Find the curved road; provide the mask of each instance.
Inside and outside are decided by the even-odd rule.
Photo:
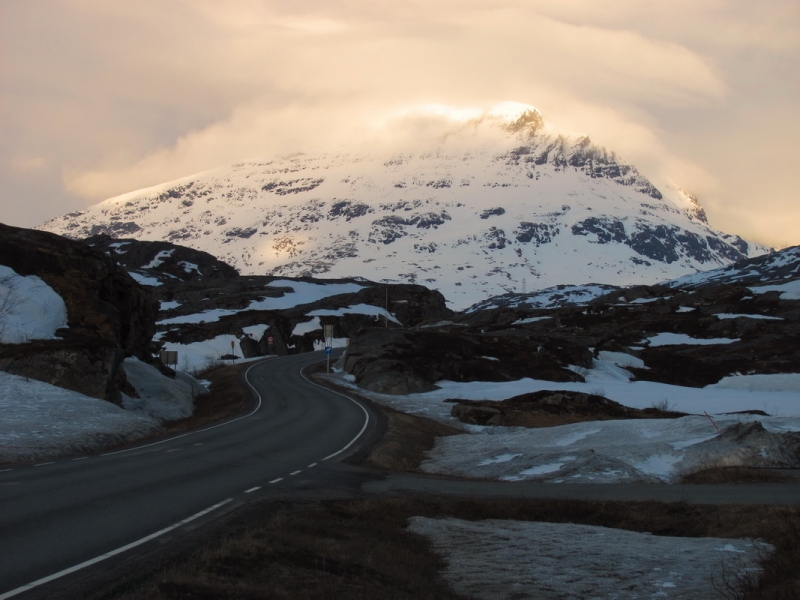
[[[55,579],[53,575],[67,575],[77,566],[120,553],[170,531],[211,518],[249,498],[248,494],[270,487],[286,487],[305,476],[324,476],[326,461],[333,462],[356,449],[366,439],[367,425],[375,422],[364,407],[353,400],[322,387],[307,383],[300,369],[320,361],[325,354],[311,353],[262,361],[248,368],[246,377],[260,398],[252,413],[216,426],[123,451],[11,468],[0,467],[0,599],[10,598]]]
[[[512,483],[457,480],[407,474],[380,474],[334,464],[375,438],[377,420],[365,406],[345,396],[308,382],[300,370],[325,358],[320,352],[255,362],[245,373],[259,400],[252,412],[215,426],[117,452],[0,469],[0,600],[20,596],[48,597],[48,592],[69,576],[112,557],[121,557],[134,548],[144,550],[163,540],[204,523],[262,494],[292,492],[310,488],[359,490],[377,495],[418,494],[529,498],[555,497],[594,500],[652,500],[721,504],[800,504],[800,483],[756,485],[620,485]]]

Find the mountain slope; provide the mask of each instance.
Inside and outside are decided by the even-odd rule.
[[[536,110],[527,110],[511,119],[494,115],[464,123],[432,147],[421,144],[408,153],[362,148],[359,153],[332,155],[297,155],[268,161],[240,163],[116,197],[83,211],[51,220],[40,227],[75,239],[103,233],[116,237],[169,241],[204,250],[235,266],[244,274],[287,276],[365,277],[375,281],[420,283],[441,291],[458,309],[497,293],[592,281],[614,284],[654,283],[765,253],[768,249],[711,229],[696,198],[675,187],[657,188],[633,167],[587,138],[564,136],[548,127]]]

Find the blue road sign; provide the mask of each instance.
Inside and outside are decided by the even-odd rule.
[[[328,346],[326,346],[325,349],[325,353],[327,354],[331,354],[332,352],[332,347]]]

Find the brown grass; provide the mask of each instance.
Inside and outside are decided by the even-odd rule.
[[[774,554],[764,557],[764,574],[747,590],[729,574],[726,580],[720,576],[715,582],[730,598],[783,599],[800,597],[800,507],[727,506],[699,506],[682,503],[632,502],[591,502],[572,500],[485,500],[426,498],[371,499],[273,503],[268,515],[261,506],[259,518],[244,523],[234,535],[220,538],[167,566],[138,589],[116,599],[133,600],[304,598],[459,598],[441,582],[439,574],[444,565],[425,539],[405,531],[410,516],[442,517],[447,515],[469,520],[506,519],[588,524],[670,536],[759,538],[777,547]]]
[[[783,483],[796,480],[795,478],[778,470],[742,467],[713,467],[685,475],[681,479],[680,483],[689,484],[720,484],[743,483]]]
[[[434,447],[436,438],[463,433],[464,432],[435,421],[399,412],[385,407],[380,408],[387,418],[387,428],[385,434],[363,462],[364,466],[386,470],[412,472],[419,471],[420,463],[428,458],[426,453]]]
[[[242,411],[247,403],[247,395],[241,373],[247,365],[235,365],[231,366],[219,366],[207,372],[203,373],[202,378],[211,382],[210,393],[196,398],[194,413],[188,418],[170,422],[164,424],[164,429],[169,433],[179,432],[200,427],[232,416]]]
[[[431,552],[429,543],[425,539],[405,531],[405,513],[372,503],[332,502],[320,504],[298,503],[282,504],[268,520],[258,524],[240,535],[220,540],[197,551],[180,562],[169,567],[160,575],[136,592],[123,596],[124,600],[231,599],[314,599],[319,598],[388,599],[434,599],[460,598],[437,578],[443,563]]]

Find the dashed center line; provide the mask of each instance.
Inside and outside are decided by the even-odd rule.
[[[280,477],[268,482],[271,484],[274,484],[279,482],[283,480],[283,479],[284,478]]]
[[[87,459],[89,457],[79,457],[77,458],[73,458],[72,461],[76,461],[83,460]]]
[[[308,468],[312,468],[316,466],[317,466],[318,463],[315,462],[310,464],[309,463]]]
[[[199,443],[194,443],[193,446],[196,446],[203,445],[203,442],[197,442]]]
[[[48,465],[55,464],[54,461],[53,462],[49,462],[41,463],[33,465],[35,467],[45,466]]]
[[[260,489],[261,489],[260,486],[256,486],[245,491],[244,493],[251,493]]]
[[[302,472],[302,470],[297,470],[295,471],[290,473],[289,475],[292,476],[296,475]]]
[[[173,448],[175,449],[170,449],[165,451],[165,453],[170,453],[175,452],[181,450],[181,448]]]
[[[14,469],[12,468],[6,468],[8,469],[4,469],[0,470],[0,472],[4,472],[11,471]]]

